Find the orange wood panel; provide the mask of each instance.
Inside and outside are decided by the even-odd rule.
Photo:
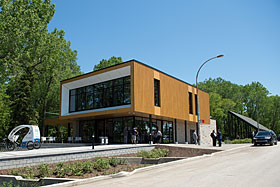
[[[195,115],[195,100],[196,88],[188,84],[174,78],[164,73],[158,71],[152,68],[138,62],[134,62],[134,112],[140,112],[155,115],[159,117],[161,116],[197,122],[197,115]],[[209,95],[209,94],[201,90],[199,92],[200,118],[206,123],[210,123]],[[160,80],[160,108],[154,106],[154,78]],[[193,109],[194,115],[189,115],[189,104],[188,93],[189,91],[193,93]]]
[[[134,108],[136,112],[141,112],[150,114],[154,114],[154,70],[143,65],[135,62],[134,65]]]

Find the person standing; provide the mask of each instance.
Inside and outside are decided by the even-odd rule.
[[[197,144],[197,135],[195,131],[194,130],[193,136],[193,140],[194,144]]]
[[[222,131],[221,133],[220,129],[218,129],[217,136],[218,141],[219,145],[219,147],[221,147],[222,141]]]
[[[217,139],[216,141],[217,137],[215,131],[214,129],[210,135],[212,139],[213,143],[213,146],[216,146],[216,143]]]
[[[253,130],[251,135],[252,137],[252,142],[253,144],[253,140],[255,136],[255,132]]]
[[[136,128],[133,128],[132,133],[132,143],[135,144],[136,144],[136,140],[137,138],[138,132]]]
[[[157,143],[159,144],[161,141],[162,134],[161,131],[157,130]]]

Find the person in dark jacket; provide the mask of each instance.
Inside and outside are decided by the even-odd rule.
[[[219,145],[219,147],[221,147],[222,141],[222,134],[220,130],[221,129],[218,129],[217,136],[218,141]]]
[[[216,146],[216,143],[217,139],[216,141],[217,137],[215,131],[214,129],[210,135],[212,139],[213,145],[214,146]]]

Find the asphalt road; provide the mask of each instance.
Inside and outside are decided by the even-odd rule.
[[[162,187],[186,187],[190,186],[199,187],[232,187],[230,186],[239,187],[257,187],[280,186],[280,144],[276,146],[260,146],[256,147],[252,146],[247,147],[230,151],[226,151],[210,156],[198,159],[190,160],[158,168],[155,168],[151,170],[134,174],[130,176],[99,181],[84,185],[80,185],[80,187],[87,187],[91,186],[98,187],[106,187],[110,186],[119,187],[134,187],[138,186],[153,187],[157,186]]]

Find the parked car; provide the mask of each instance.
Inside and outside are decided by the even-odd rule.
[[[273,144],[277,145],[277,139],[276,135],[273,131],[269,130],[271,131],[259,131],[255,136],[253,139],[253,142],[255,146],[258,144],[263,145],[261,144],[266,144],[273,145]]]
[[[280,134],[278,134],[278,138],[277,136],[278,141],[280,141]]]

